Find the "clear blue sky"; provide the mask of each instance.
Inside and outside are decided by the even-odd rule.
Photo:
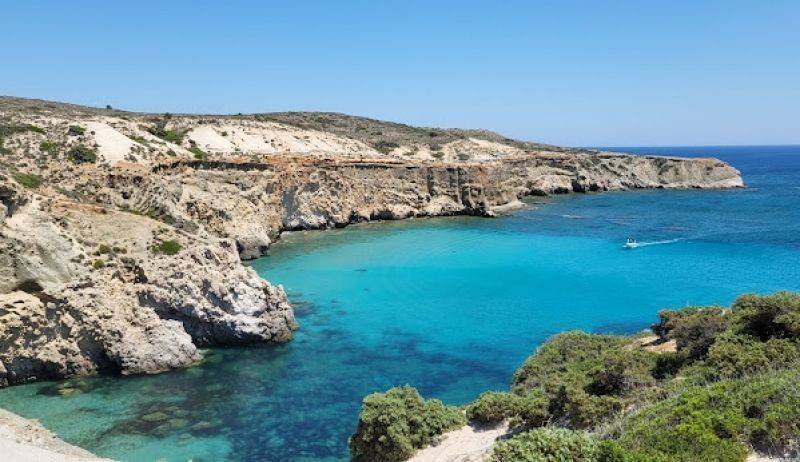
[[[230,113],[293,110],[336,111],[422,125],[489,128],[514,137],[568,145],[800,144],[800,1],[487,1],[483,2],[347,1],[22,1],[0,0],[0,94],[14,95],[146,111]]]

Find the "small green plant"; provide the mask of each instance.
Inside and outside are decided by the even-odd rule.
[[[42,134],[45,133],[43,129],[37,126],[30,124],[10,124],[0,123],[0,139],[20,133],[31,132]]]
[[[40,176],[35,174],[22,173],[18,172],[13,174],[14,179],[19,183],[26,187],[34,189],[39,187],[42,183],[44,179]]]
[[[171,114],[166,113],[163,118],[158,121],[154,126],[147,128],[147,131],[165,141],[171,142],[179,144],[189,130],[175,130],[167,128],[167,124],[171,118]]]
[[[98,259],[93,262],[92,267],[97,270],[102,268],[105,267],[105,261],[101,259]]]
[[[194,158],[198,160],[206,160],[207,156],[207,153],[206,153],[196,146],[192,146],[187,149],[194,154]]]
[[[39,147],[42,152],[50,154],[55,154],[61,149],[61,144],[47,140],[40,143]]]
[[[399,148],[399,144],[395,142],[387,141],[380,141],[376,143],[375,142],[374,147],[377,151],[382,153],[387,154],[393,151],[394,149]]]
[[[84,145],[76,145],[67,151],[67,156],[72,162],[77,164],[88,163],[95,163],[97,160],[97,154],[95,150]]]
[[[170,255],[174,255],[178,253],[183,247],[176,241],[172,240],[167,240],[162,242],[151,247],[152,252],[158,254]]]
[[[85,133],[85,128],[80,126],[74,125],[70,125],[67,134],[70,136],[77,136],[84,135]]]
[[[112,248],[105,244],[100,244],[102,245],[99,245],[95,253],[96,255],[107,254],[111,253],[112,252]]]
[[[431,156],[437,159],[441,159],[444,157],[444,153],[441,151],[432,151],[431,154]]]

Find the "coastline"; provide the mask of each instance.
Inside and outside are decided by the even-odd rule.
[[[111,462],[111,459],[98,458],[91,453],[83,449],[65,442],[59,438],[36,421],[26,419],[3,409],[0,409],[0,453],[10,461],[25,462]]]
[[[155,373],[197,364],[201,347],[287,342],[298,325],[284,290],[265,281],[241,261],[262,256],[283,231],[339,228],[360,222],[454,215],[490,216],[519,208],[523,197],[636,189],[742,188],[741,173],[722,161],[707,159],[622,155],[518,142],[491,134],[438,131],[436,137],[450,142],[441,147],[431,142],[431,129],[419,129],[389,154],[375,149],[376,140],[345,137],[319,127],[314,131],[261,118],[244,119],[222,116],[215,122],[199,116],[167,117],[87,111],[77,108],[16,109],[11,99],[15,123],[6,141],[8,173],[0,173],[0,271],[5,278],[0,285],[0,347],[0,386],[43,379],[100,373],[131,374]],[[295,132],[285,148],[262,144],[248,152],[252,139],[234,138],[241,146],[229,146],[219,140],[230,130],[281,138]],[[30,149],[41,150],[55,139],[61,148],[28,174]],[[182,140],[159,138],[166,127],[186,137]],[[74,150],[93,144],[94,152]],[[297,140],[306,140],[308,146],[298,147]]]

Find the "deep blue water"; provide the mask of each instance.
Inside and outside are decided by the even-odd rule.
[[[495,219],[449,218],[363,225],[335,231],[294,233],[273,247],[271,255],[252,264],[268,280],[285,285],[295,305],[300,328],[294,340],[283,346],[209,350],[201,366],[155,376],[85,378],[0,389],[0,406],[37,419],[66,439],[102,455],[129,461],[167,460],[172,461],[320,461],[347,460],[346,439],[355,426],[360,400],[367,393],[410,382],[428,396],[464,404],[486,389],[506,389],[515,368],[546,338],[564,329],[625,333],[642,330],[655,320],[658,309],[696,304],[730,304],[738,293],[800,290],[800,147],[626,148],[622,150],[646,153],[720,157],[742,170],[748,189],[721,191],[642,191],[556,197],[510,216]],[[629,235],[646,245],[627,252],[620,247]]]

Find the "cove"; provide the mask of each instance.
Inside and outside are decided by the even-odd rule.
[[[694,304],[730,304],[739,293],[800,289],[800,148],[794,147],[643,149],[657,154],[714,155],[742,170],[748,189],[725,191],[643,191],[557,197],[509,216],[492,219],[461,217],[359,225],[342,230],[290,233],[272,247],[270,256],[251,262],[262,277],[287,288],[301,326],[292,342],[281,346],[207,350],[200,366],[153,376],[80,378],[59,382],[42,382],[0,390],[0,406],[39,421],[66,440],[104,456],[127,461],[334,461],[347,460],[347,438],[355,425],[362,396],[408,382],[426,396],[457,404],[468,402],[485,389],[506,389],[514,371],[542,340],[562,330],[580,329],[592,332],[633,333],[651,325],[659,309]],[[622,244],[629,235],[645,245],[636,250],[622,250]]]

